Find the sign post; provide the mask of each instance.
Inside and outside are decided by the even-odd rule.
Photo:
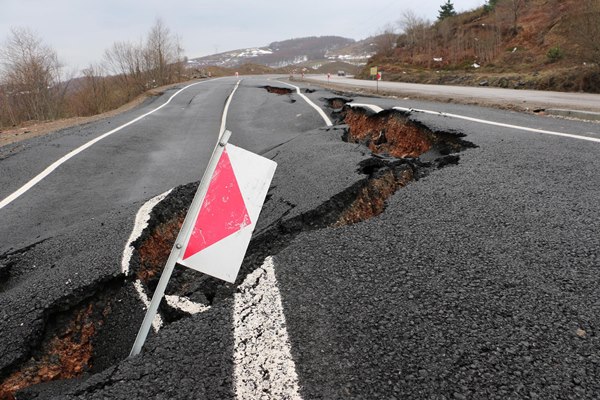
[[[168,284],[176,263],[233,283],[241,265],[277,165],[274,161],[228,144],[232,132],[225,130],[219,139],[170,254],[129,356],[132,357],[140,353]]]

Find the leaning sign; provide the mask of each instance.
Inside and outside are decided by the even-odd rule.
[[[232,283],[236,278],[248,246],[277,165],[275,162],[227,143],[232,132],[225,131],[219,139],[166,264],[129,356],[136,356],[141,350],[166,289],[176,263]]]
[[[275,162],[235,146],[227,144],[219,160],[201,207],[195,218],[195,223],[183,242],[183,248],[177,261],[180,264],[231,283],[235,281],[249,243],[276,167]]]

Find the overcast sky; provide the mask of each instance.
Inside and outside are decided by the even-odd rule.
[[[435,21],[440,6],[446,0],[343,0],[299,0],[293,1],[237,0],[17,0],[0,0],[0,42],[4,42],[11,27],[25,27],[31,29],[56,50],[61,61],[71,69],[80,69],[101,60],[103,52],[115,42],[125,40],[138,41],[144,36],[159,16],[170,30],[180,36],[186,55],[191,58],[241,48],[267,45],[272,42],[307,36],[335,35],[360,40],[377,33],[387,24],[396,24],[405,10],[410,10],[417,15]],[[455,10],[462,11],[473,9],[484,4],[484,0],[453,0]]]

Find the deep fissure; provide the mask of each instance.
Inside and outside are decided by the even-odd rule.
[[[118,306],[119,293],[126,285],[126,279],[121,275],[111,279],[99,281],[66,296],[45,310],[43,318],[45,322],[43,330],[31,337],[29,350],[17,361],[0,371],[0,400],[13,400],[15,392],[39,383],[77,378],[86,373],[98,372],[116,361],[112,359],[105,363],[96,361],[101,358],[95,348],[96,341],[103,333],[103,327],[110,318],[114,308]]]
[[[374,113],[364,109],[347,106],[353,99],[333,98],[326,101],[343,129],[342,140],[352,143],[359,143],[371,149],[372,156],[359,164],[357,171],[365,177],[312,210],[291,219],[285,220],[287,213],[262,232],[257,232],[251,242],[236,282],[242,282],[249,273],[260,267],[267,256],[275,255],[287,247],[300,233],[330,227],[334,229],[367,220],[384,212],[387,199],[399,189],[439,168],[458,163],[459,157],[456,153],[475,146],[458,133],[433,131],[423,124],[410,118],[410,113],[393,110]],[[26,357],[0,373],[4,380],[0,384],[0,400],[12,399],[15,391],[37,383],[60,379],[68,379],[99,371],[127,357],[129,345],[105,355],[96,345],[103,340],[101,334],[105,325],[118,326],[120,322],[109,319],[119,306],[114,300],[137,278],[147,287],[149,297],[154,290],[193,196],[198,186],[197,182],[178,187],[152,210],[148,226],[133,244],[135,249],[130,265],[132,273],[129,277],[120,276],[109,282],[98,282],[93,295],[80,302],[71,299],[47,311],[45,332],[32,346]],[[212,305],[231,297],[236,291],[236,284],[232,285],[189,269],[177,266],[166,292],[186,297],[197,303]],[[164,321],[168,323],[189,316],[186,312],[171,307],[163,299],[159,309]],[[281,95],[293,93],[291,89],[265,86],[269,92]],[[0,275],[11,274],[12,263],[0,270]],[[272,187],[266,201],[276,201]],[[296,206],[288,202],[290,210]]]
[[[263,87],[267,92],[280,95],[287,95],[292,94],[293,90],[289,88],[287,88],[277,87],[268,85]]]

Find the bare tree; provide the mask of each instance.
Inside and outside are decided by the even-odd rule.
[[[521,15],[521,14],[525,7],[527,2],[526,0],[507,0],[503,3],[500,4],[507,9],[511,19],[512,23],[512,31],[515,36],[518,32],[518,21]]]
[[[144,51],[147,70],[154,85],[163,85],[174,81],[178,64],[182,62],[182,49],[180,45],[179,40],[164,24],[161,19],[157,19],[150,31],[147,38],[145,52]]]
[[[56,52],[50,47],[44,44],[40,38],[30,30],[23,28],[12,28],[9,36],[4,45],[0,50],[0,60],[1,82],[11,124],[16,124],[28,120],[42,120],[56,118],[62,109],[66,86],[61,83],[61,67]]]
[[[136,44],[129,42],[115,42],[112,47],[106,50],[104,54],[104,66],[110,74],[112,74],[117,80],[121,82],[121,86],[125,93],[127,101],[143,92],[146,88],[146,64],[144,54],[144,50],[141,44]]]
[[[384,27],[380,33],[374,37],[374,42],[377,53],[382,56],[387,57],[393,55],[397,40],[398,36],[396,31],[393,26],[389,25]]]
[[[425,33],[431,26],[431,22],[424,18],[417,16],[412,10],[407,10],[402,13],[401,19],[398,22],[398,23],[403,32],[406,37],[406,43],[413,46],[419,44],[426,37]]]
[[[578,44],[580,56],[583,61],[591,62],[600,67],[600,0],[580,0],[574,14],[572,26],[572,41]]]
[[[118,85],[109,85],[116,78],[107,77],[103,68],[99,65],[90,64],[88,67],[81,71],[82,75],[79,79],[79,81],[69,97],[69,107],[72,114],[80,116],[95,115],[119,106],[119,104],[114,104],[112,100],[113,98],[112,93]]]

